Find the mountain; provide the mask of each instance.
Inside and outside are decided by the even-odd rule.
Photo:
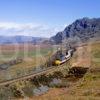
[[[50,38],[50,42],[57,44],[61,43],[65,41],[71,41],[69,40],[74,41],[72,40],[83,42],[87,41],[92,38],[100,37],[100,18],[95,18],[91,19],[87,18],[81,18],[83,19],[79,19],[74,22],[70,25],[65,28],[62,32],[59,32],[54,36]]]
[[[0,36],[0,44],[6,44],[19,43],[35,43],[33,44],[39,43],[45,40],[46,38],[37,37],[25,36]]]

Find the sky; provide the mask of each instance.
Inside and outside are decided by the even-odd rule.
[[[99,18],[100,16],[100,0],[0,0],[0,35],[12,36],[15,35],[22,35],[38,37],[50,37],[54,35],[58,32],[64,30],[64,28],[70,24],[77,19],[85,17],[94,18]]]

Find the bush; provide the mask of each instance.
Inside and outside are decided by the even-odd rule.
[[[23,91],[26,96],[31,97],[33,96],[33,87],[29,87],[27,86],[23,88]]]
[[[53,78],[59,78],[60,79],[64,77],[63,73],[59,71],[55,71],[57,72],[54,72],[53,76],[55,77]]]
[[[23,96],[22,92],[19,90],[18,90],[16,86],[12,86],[11,89],[14,97],[18,98],[22,98]]]

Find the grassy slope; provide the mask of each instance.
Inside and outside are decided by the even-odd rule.
[[[0,81],[6,80],[20,76],[27,74],[28,74],[33,71],[31,70],[35,67],[37,67],[41,65],[41,61],[43,65],[44,62],[45,64],[45,62],[51,54],[53,51],[55,49],[50,46],[45,45],[41,46],[37,46],[37,47],[31,44],[29,44],[28,50],[24,49],[26,48],[22,46],[24,45],[19,45],[19,51],[16,51],[18,54],[14,56],[13,57],[14,51],[14,46],[12,45],[10,45],[10,47],[7,45],[0,48],[2,48],[2,52],[4,57],[7,58],[7,61],[3,61],[1,54],[0,57],[0,63],[6,62],[10,61],[10,60],[15,58],[18,57],[23,57],[24,59],[24,61],[22,63],[11,66],[11,67],[4,71],[2,70],[0,70]]]
[[[30,98],[30,100],[58,100],[99,100],[100,98],[100,71],[97,70],[100,69],[100,62],[99,62],[100,60],[94,60],[100,57],[99,55],[100,53],[100,43],[92,43],[94,44],[83,47],[78,48],[77,51],[74,56],[69,63],[69,65],[74,65],[72,66],[76,65],[80,66],[89,67],[90,69],[84,77],[72,85],[72,87],[66,88],[54,88],[49,91],[49,92],[43,95],[36,97]],[[66,64],[63,65],[66,66]],[[24,99],[19,99],[22,100]],[[91,46],[91,50],[90,48]],[[82,49],[82,53],[81,51]],[[14,69],[15,71],[15,68]]]
[[[36,97],[34,97],[34,100],[100,100],[100,59],[99,61],[100,57],[100,42],[98,43],[94,43],[91,45],[90,45],[83,47],[83,52],[81,56],[81,57],[85,59],[81,59],[80,61],[79,53],[80,54],[78,50],[81,50],[82,48],[81,49],[79,48],[77,49],[78,53],[77,51],[74,56],[70,62],[70,64],[74,65],[73,64],[73,63],[79,66],[83,66],[85,67],[86,65],[89,66],[89,70],[83,78],[79,81],[74,84],[76,85],[74,85],[68,89],[69,88],[57,89],[55,88],[50,90],[48,93],[42,96]],[[87,51],[91,53],[88,55]],[[77,62],[77,63],[74,62],[78,61]],[[89,50],[86,49],[88,48]],[[89,57],[90,56],[92,57]]]
[[[89,49],[91,49],[90,52],[91,60],[90,62],[92,63],[88,63],[90,66],[90,71],[85,75],[81,81],[81,82],[78,83],[77,86],[75,86],[71,91],[70,89],[70,93],[69,94],[70,94],[72,93],[73,95],[74,93],[73,98],[71,94],[72,99],[73,100],[75,100],[76,97],[77,99],[78,100],[78,99],[81,100],[79,99],[86,100],[98,100],[100,99],[100,42],[98,43],[93,43],[90,47],[89,45]],[[59,97],[59,100],[65,100],[67,95],[70,99],[70,95],[65,94],[64,95]],[[88,60],[88,58],[84,58],[87,60]],[[83,66],[83,61],[82,64]],[[81,67],[81,62],[80,65]],[[99,68],[99,71],[96,70],[98,70]],[[92,73],[91,71],[92,69]],[[75,94],[75,98],[74,97]],[[86,50],[85,51],[86,53]]]

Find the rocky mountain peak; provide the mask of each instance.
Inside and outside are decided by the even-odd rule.
[[[94,18],[90,19],[86,17],[85,17],[81,19],[78,19],[74,22],[65,28],[62,32],[58,32],[55,36],[51,37],[50,40],[51,41],[56,42],[54,43],[58,44],[67,39],[72,38],[73,38],[73,39],[77,37],[77,38],[83,42],[89,40],[91,38],[100,36],[100,18]]]

